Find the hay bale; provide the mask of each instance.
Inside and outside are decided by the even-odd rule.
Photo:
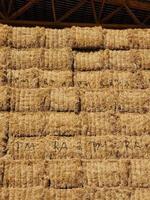
[[[18,188],[6,187],[2,187],[0,190],[0,198],[3,200],[17,200],[21,199],[23,200],[25,198],[32,200],[40,200],[42,199],[44,195],[45,189],[44,189],[41,187],[36,187],[22,188]]]
[[[143,83],[144,81],[145,88],[150,88],[150,71],[148,70],[144,70],[141,72],[143,79]]]
[[[116,119],[113,113],[109,112],[90,112],[89,113],[85,112],[81,112],[80,117],[83,120],[81,121],[82,125],[81,128],[82,126],[81,134],[87,136],[95,136],[116,134],[115,129],[115,125]]]
[[[72,47],[72,38],[70,29],[66,28],[64,29],[45,29],[45,44],[46,48],[59,48],[68,47]]]
[[[0,46],[6,46],[10,43],[9,42],[11,35],[12,27],[5,25],[0,24]]]
[[[11,113],[10,115],[9,128],[9,134],[15,137],[21,137],[42,136],[49,135],[56,136],[70,136],[79,135],[81,131],[81,121],[78,115],[71,113],[55,112],[57,113],[49,112],[51,113],[44,112],[46,113],[38,112],[34,112],[32,113]]]
[[[130,48],[137,49],[150,49],[150,44],[149,40],[150,36],[150,30],[148,29],[132,29],[130,32]]]
[[[138,71],[134,73],[127,71],[114,71],[113,76],[113,86],[119,89],[119,90],[130,89],[142,89],[147,88],[147,84],[145,80],[141,71]]]
[[[30,68],[32,69],[28,69],[22,70],[24,69],[18,70],[14,70],[8,69],[7,72],[7,76],[8,84],[10,87],[23,88],[38,88],[39,84],[39,73],[38,69],[34,68]]]
[[[103,200],[107,200],[105,199],[112,200],[121,200],[119,199],[125,200],[129,200],[130,195],[131,197],[132,191],[133,190],[126,188],[111,188],[107,187],[109,188],[98,188],[96,191],[93,199],[96,200],[100,199]]]
[[[56,137],[51,136],[48,136],[44,137],[30,137],[26,138],[22,137],[23,138],[12,138],[14,137],[9,138],[8,151],[7,150],[8,156],[9,154],[11,158],[16,160],[25,159],[29,160],[30,159],[59,159],[63,158],[64,159],[79,158],[83,155],[82,154],[81,138],[79,137],[73,138],[75,137],[60,137],[54,136]]]
[[[61,159],[62,160],[57,160],[49,161],[45,164],[47,164],[46,168],[47,176],[51,182],[51,187],[54,188],[66,189],[67,188],[82,188],[85,181],[84,173],[82,168],[81,161],[79,160],[73,159],[69,160]]]
[[[117,105],[116,109],[120,112],[131,112],[142,113],[149,112],[150,110],[150,90],[148,89],[142,90],[138,89],[140,90],[125,90],[119,93],[118,102],[117,100]]]
[[[141,50],[137,50],[136,52],[138,61],[141,68],[142,69],[146,70],[150,70],[150,50],[149,49],[147,50],[148,49],[145,49]]]
[[[127,186],[128,176],[128,162],[123,160],[118,161],[116,160],[102,160],[104,161],[98,160],[87,160],[83,162],[83,168],[85,171],[86,177],[86,181],[85,185],[89,186],[90,187],[112,187]]]
[[[149,135],[150,133],[150,115],[149,113],[145,114],[127,113],[123,113],[125,114],[119,114],[117,122],[117,132],[120,134],[125,135],[129,135],[142,136]]]
[[[1,112],[0,113],[0,157],[4,156],[6,154],[7,150],[8,133],[9,124],[8,122],[9,120],[8,115],[6,112],[5,114]]]
[[[2,69],[0,69],[0,86],[5,86],[7,83],[7,75],[6,70]]]
[[[69,48],[63,48],[61,49],[48,49],[46,50],[45,48],[44,55],[44,63],[43,68],[49,70],[71,70],[72,68],[73,59],[72,50]]]
[[[69,87],[71,88],[52,88],[51,93],[51,110],[54,111],[66,111],[71,112],[69,111],[77,112],[77,114],[80,110],[80,105],[79,96],[77,90],[73,87]]]
[[[121,70],[134,72],[139,69],[140,69],[141,66],[140,65],[138,62],[137,53],[135,51],[131,50],[127,51],[108,51],[109,57],[109,68],[115,70]]]
[[[109,87],[113,86],[113,72],[108,70],[104,70],[106,71],[89,71],[79,72],[77,71],[74,76],[74,83],[76,87],[83,88],[89,88],[89,89]]]
[[[10,89],[8,87],[2,86],[0,88],[0,111],[9,111],[10,105]]]
[[[37,27],[33,28],[19,27],[13,27],[12,30],[12,34],[11,43],[12,47],[17,48],[29,48],[44,47],[45,43],[45,29],[43,28]]]
[[[18,70],[22,69],[37,68],[43,68],[44,66],[44,50],[42,49],[25,49],[21,50],[15,49],[11,49],[11,63],[10,68],[13,69]]]
[[[84,199],[88,197],[89,195],[89,189],[87,192],[87,189],[83,188],[76,188],[68,189],[70,188],[64,189],[55,189],[51,188],[53,189],[48,190],[50,189],[46,190],[46,200],[52,199],[53,200],[64,200],[62,199],[69,200],[73,200]]]
[[[150,192],[149,188],[136,188],[133,194],[132,195],[132,200],[149,200]]]
[[[81,109],[82,111],[93,112],[103,112],[111,110],[115,110],[116,103],[117,99],[116,96],[117,94],[115,90],[113,89],[101,89],[100,91],[96,90],[84,90],[80,92],[81,104]]]
[[[103,29],[104,44],[104,48],[113,49],[129,49],[130,45],[130,30],[126,29],[128,30],[115,30],[107,29]]]
[[[94,27],[90,28],[86,27],[83,28],[79,27],[72,27],[71,30],[72,35],[73,39],[73,48],[99,48],[103,47],[103,38],[102,27]]]
[[[0,48],[0,71],[1,69],[4,70],[2,69],[6,70],[10,64],[11,60],[10,53],[10,48],[5,47],[1,47],[3,48]]]
[[[104,50],[106,51],[102,51],[90,52],[91,53],[85,52],[79,52],[75,53],[74,58],[74,68],[79,71],[89,71],[93,70],[93,71],[105,69],[108,69],[109,65],[108,67],[108,50]]]
[[[42,186],[44,187],[46,183],[46,180],[44,168],[44,164],[43,162],[41,163],[37,161],[33,160],[35,161],[16,161],[6,160],[5,163],[5,173],[3,181],[3,185],[4,187],[21,188],[38,186]]]
[[[51,91],[49,88],[45,89],[24,89],[12,88],[11,91],[10,103],[10,107],[11,111],[26,111],[24,112],[31,111],[46,111],[50,110],[51,106]]]
[[[82,149],[83,147],[85,153],[84,158],[91,159],[131,159],[135,158],[140,159],[149,159],[150,157],[150,151],[147,147],[150,142],[150,140],[149,136],[141,137],[143,138],[136,136],[138,137],[132,136],[127,137],[121,136],[115,136],[105,135],[107,136],[93,137],[86,137],[82,138]]]
[[[150,187],[150,181],[149,177],[150,167],[150,163],[148,159],[141,159],[143,160],[136,159],[132,159],[134,160],[130,160],[130,169],[129,182],[129,186],[134,187],[148,187],[146,188]]]
[[[42,87],[50,87],[48,86],[55,87],[72,87],[73,85],[73,81],[72,72],[68,70],[69,71],[56,71],[58,70],[52,71],[41,70],[37,71],[39,72],[39,86]]]

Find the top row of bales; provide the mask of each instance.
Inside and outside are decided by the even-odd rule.
[[[0,25],[0,46],[10,46],[16,48],[37,48],[41,47],[52,48],[58,48],[67,47],[83,49],[126,49],[150,49],[150,29],[130,29],[120,30],[104,29],[101,27],[94,27],[90,28],[86,27],[82,28],[80,27],[76,27],[61,29],[51,29],[40,27],[31,28],[23,27],[13,27],[5,25]]]

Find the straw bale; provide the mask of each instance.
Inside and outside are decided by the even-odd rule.
[[[8,87],[2,86],[0,88],[0,111],[8,111],[10,107],[10,91]]]
[[[87,191],[87,190],[83,188],[79,188],[65,189],[53,189],[53,188],[49,190],[46,190],[46,195],[44,200],[86,200],[87,198],[88,196],[89,198],[89,191]]]
[[[98,71],[76,72],[74,78],[74,82],[76,87],[83,88],[89,88],[89,89],[109,87],[113,86],[113,72],[108,70],[104,70],[106,71]]]
[[[12,157],[10,158],[17,159],[59,159],[64,158],[62,159],[75,158],[81,158],[82,154],[82,150],[81,139],[80,137],[60,137],[54,136],[56,137],[51,136],[48,136],[44,137],[35,137],[23,138],[25,137],[19,138],[9,138],[8,150],[8,154]]]
[[[7,71],[7,75],[8,85],[12,87],[21,88],[38,88],[39,84],[39,73],[38,69],[34,68],[30,68],[32,69],[28,69],[22,70],[24,69],[18,70],[14,70],[8,69]]]
[[[128,135],[135,135],[142,136],[149,135],[150,133],[150,114],[144,114],[128,113],[123,113],[125,114],[121,114],[118,116],[117,125],[117,131],[119,134]]]
[[[132,159],[134,160],[130,160],[130,167],[129,182],[129,186],[134,187],[150,187],[150,163],[149,159]]]
[[[150,41],[149,43],[150,35],[150,30],[148,29],[132,29],[132,31],[130,33],[130,48],[141,49],[150,49]]]
[[[11,63],[10,68],[13,69],[18,70],[22,69],[37,68],[43,68],[44,66],[44,50],[42,49],[25,49],[21,50],[17,49],[11,49]]]
[[[150,90],[148,89],[142,90],[138,89],[140,90],[125,90],[120,92],[119,95],[116,109],[120,112],[133,112],[142,113],[149,112],[150,110]]]
[[[37,27],[33,28],[19,27],[13,27],[12,30],[12,38],[11,45],[16,48],[26,48],[44,47],[45,41],[45,29],[43,28]]]
[[[7,69],[10,64],[11,60],[10,57],[11,59],[10,54],[10,48],[4,47],[0,47],[0,69],[5,69],[3,70]]]
[[[147,75],[145,78],[145,73],[143,73],[140,71],[134,72],[134,73],[127,71],[114,71],[113,76],[113,86],[121,90],[126,89],[144,89],[149,87],[148,84]]]
[[[115,90],[111,89],[102,89],[100,90],[85,90],[80,92],[81,102],[81,109],[82,111],[93,112],[102,112],[110,110],[115,110],[116,102],[116,94],[117,94]]]
[[[54,111],[70,111],[79,112],[80,106],[79,96],[77,90],[73,87],[69,87],[71,88],[52,88],[51,93],[51,110]]]
[[[119,89],[131,89],[135,88],[139,89],[148,88],[150,84],[149,81],[149,72],[148,70],[146,71],[134,73],[127,71],[119,71],[105,70],[103,71],[98,71],[76,72],[74,76],[74,82],[76,87],[92,89],[97,88],[102,88],[115,87]]]
[[[8,133],[9,124],[8,123],[8,114],[0,112],[0,157],[4,156],[6,154],[7,150]]]
[[[92,187],[112,187],[123,186],[127,186],[128,176],[128,162],[123,160],[106,160],[100,161],[102,160],[85,160],[83,163],[83,168],[85,172],[86,176],[86,185]]]
[[[49,88],[43,89],[22,89],[12,88],[11,90],[11,94],[10,107],[11,111],[46,111],[50,110],[51,104],[51,91]]]
[[[98,70],[107,69],[109,68],[108,63],[109,65],[108,59],[109,57],[108,52],[110,51],[106,50],[104,51],[88,52],[76,52],[74,55],[74,68],[79,71],[89,71],[94,70],[94,71]]]
[[[9,40],[11,36],[12,27],[5,25],[0,24],[0,46],[7,46],[9,42]]]
[[[43,68],[49,70],[70,70],[72,69],[73,57],[72,50],[69,48],[63,48],[59,49],[45,49],[44,54],[44,58],[43,56],[44,62]]]
[[[129,200],[131,196],[132,193],[131,190],[126,188],[127,189],[113,188],[100,188],[100,189],[98,188],[95,193],[93,200]]]
[[[70,29],[66,28],[64,29],[45,29],[45,37],[46,39],[45,38],[46,45],[45,43],[46,48],[59,48],[68,47],[72,47],[72,38]]]
[[[7,160],[5,161],[5,165],[4,167],[5,171],[3,179],[3,185],[4,187],[8,187],[17,188],[15,187],[21,188],[37,186],[45,186],[47,182],[45,174],[45,171],[44,162],[35,161],[17,161]]]
[[[46,164],[46,174],[50,181],[50,184],[51,188],[66,189],[76,188],[83,187],[84,181],[85,183],[85,178],[81,163],[81,161],[79,160],[73,159],[69,160],[64,159],[60,159],[60,160],[47,161]]]
[[[42,87],[50,87],[48,86],[55,87],[72,87],[73,85],[73,77],[72,72],[68,70],[69,71],[53,71],[39,70],[39,86]]]
[[[141,72],[143,79],[143,83],[144,81],[145,88],[150,88],[150,71],[148,70],[144,70]]]
[[[140,68],[140,63],[138,63],[138,51],[128,50],[130,51],[108,51],[109,55],[109,68],[115,70],[121,70],[130,71],[134,72]]]
[[[103,31],[104,43],[104,47],[110,49],[129,49],[130,45],[130,30],[118,30],[104,29]]]
[[[4,187],[0,189],[0,199],[3,200],[45,200],[44,197],[45,196],[44,192],[45,192],[44,188],[40,187],[36,187],[22,188],[21,188]]]
[[[150,50],[148,49],[144,49],[135,51],[137,53],[135,53],[137,57],[137,59],[139,63],[139,65],[140,65],[142,69],[149,70],[150,70]]]
[[[5,86],[7,83],[7,75],[6,70],[2,69],[0,69],[0,86]]]
[[[51,135],[64,136],[68,136],[79,135],[81,131],[81,125],[80,121],[79,116],[73,113],[62,113],[58,112],[54,113],[53,112],[49,113],[35,112],[37,113],[32,112],[34,113],[10,113],[9,130],[10,135],[12,135],[16,137],[22,137],[27,136],[25,137],[38,136]]]
[[[88,112],[81,112],[80,117],[82,120],[82,132],[81,130],[82,135],[94,136],[107,135],[115,134],[115,128],[116,118],[114,114],[110,112],[93,112],[86,113]]]
[[[97,137],[99,136],[94,137],[90,137],[92,136],[88,137],[82,138],[81,142],[84,142],[84,147],[82,144],[82,147],[84,151],[84,158],[93,159],[116,159],[125,158],[130,159],[135,158],[140,159],[146,158],[150,158],[150,148],[149,143],[150,145],[150,140],[149,136],[142,137],[128,136],[130,137],[120,136],[103,136]]]
[[[83,28],[79,27],[72,27],[71,29],[73,40],[73,48],[98,48],[103,47],[103,38],[102,27],[94,27],[90,28],[86,27]]]
[[[150,194],[150,189],[148,188],[140,188],[136,189],[131,197],[131,200],[149,200]]]

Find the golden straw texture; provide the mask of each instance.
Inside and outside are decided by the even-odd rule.
[[[149,200],[150,194],[150,46],[149,39],[150,29],[134,29],[118,30],[104,29],[100,27],[76,27],[61,29],[52,29],[37,27],[33,28],[23,27],[12,27],[0,24],[0,200]]]

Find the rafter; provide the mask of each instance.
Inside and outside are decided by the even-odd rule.
[[[11,12],[13,4],[13,0],[10,0],[9,3],[7,12],[8,14],[8,16]]]
[[[131,10],[127,5],[128,4],[124,3],[124,6],[126,10],[129,15],[130,17],[131,15],[131,17],[136,24],[142,24],[140,21]]]
[[[136,0],[129,0],[128,3],[129,8],[137,9],[141,10],[150,11],[150,3],[148,2]],[[104,3],[109,4],[119,6],[123,5],[124,0],[106,0],[106,2]],[[94,0],[97,2],[101,2],[104,0]]]
[[[10,19],[15,19],[23,14],[25,13],[23,12],[25,12],[30,8],[36,3],[40,0],[31,0],[22,7],[12,14],[9,18]]]
[[[143,23],[146,23],[149,19],[150,21],[150,15],[148,15],[143,21]]]
[[[116,15],[123,7],[122,5],[121,7],[119,7],[112,12],[102,19],[102,23],[106,23],[107,22],[111,19],[112,19],[112,17]]]
[[[67,18],[72,14],[78,10],[82,5],[86,3],[87,0],[81,0],[80,2],[75,5],[77,6],[75,6],[67,12],[61,17],[57,20],[57,22],[61,22]]]
[[[99,19],[101,19],[104,6],[106,0],[101,0],[102,4],[101,2],[101,6],[99,14]]]
[[[91,0],[92,10],[93,10],[93,14],[95,21],[95,23],[98,23],[97,12],[96,14],[95,4],[94,0]]]
[[[54,21],[56,21],[56,17],[55,4],[55,0],[52,0],[52,9]]]
[[[6,1],[4,0],[0,0],[1,5],[3,14],[5,16],[7,16],[6,9]]]
[[[4,19],[5,21],[6,18],[2,12],[0,10],[0,18]]]

